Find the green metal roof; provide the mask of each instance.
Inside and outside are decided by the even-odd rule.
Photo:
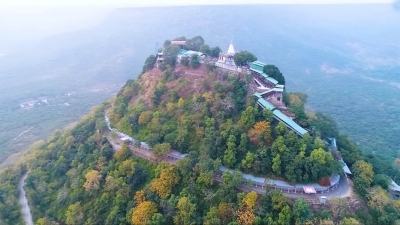
[[[263,71],[263,67],[264,69],[265,64],[259,61],[256,61],[252,62],[250,68],[251,66],[251,69],[258,70],[254,72],[262,73]]]
[[[261,74],[266,80],[269,76],[268,75],[262,72]]]
[[[270,89],[264,92],[260,93],[257,93],[253,95],[257,97],[259,98],[262,98],[262,96],[273,91],[279,92],[283,92],[283,89],[279,88],[274,88]]]
[[[301,127],[295,122],[287,116],[280,111],[279,110],[275,110],[274,109],[273,114],[275,117],[276,118],[284,123],[291,129],[296,133],[301,136],[302,136],[308,132],[303,128]]]
[[[275,109],[275,106],[274,106],[269,102],[262,98],[259,98],[257,102],[264,108],[271,110],[271,111]]]
[[[273,88],[272,91],[281,92],[283,92],[283,89],[279,88]]]
[[[264,67],[266,64],[260,61],[255,61],[251,63],[254,64]]]
[[[276,88],[279,88],[284,89],[284,86],[286,85],[278,84],[277,83]]]
[[[254,69],[255,68],[251,68],[249,69],[257,73],[261,74],[264,72],[262,70]]]
[[[274,85],[278,84],[278,81],[271,77],[267,77],[266,79],[270,82],[274,84]]]

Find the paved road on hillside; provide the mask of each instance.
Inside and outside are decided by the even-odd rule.
[[[320,197],[324,195],[327,199],[334,198],[338,198],[351,197],[352,193],[351,180],[348,180],[343,174],[340,178],[339,182],[335,187],[328,191],[324,191],[323,193],[311,194],[307,194],[291,191],[282,190],[282,192],[290,198],[296,199],[297,198],[303,197],[308,200],[314,202],[319,202]],[[133,154],[137,156],[150,161],[157,162],[157,158],[151,151],[137,148],[130,144],[130,148]],[[245,192],[255,191],[259,194],[264,194],[266,190],[260,187],[250,187],[246,185],[241,185],[238,189]],[[122,140],[118,140],[119,144],[113,141],[111,141],[109,137],[108,139],[116,152],[120,149],[123,142]],[[160,160],[166,162],[170,164],[175,164],[178,160],[173,159],[165,157]],[[221,182],[221,178],[217,176],[213,179],[218,182]]]

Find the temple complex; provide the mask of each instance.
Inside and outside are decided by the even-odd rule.
[[[278,84],[277,80],[269,76],[263,71],[265,64],[259,61],[255,61],[251,63],[250,72],[253,76],[253,80],[257,87],[256,92],[254,95],[258,99],[257,101],[258,105],[264,109],[268,109],[272,111],[274,118],[283,123],[290,129],[300,136],[302,136],[308,132],[306,130],[293,121],[295,114],[288,112],[285,104],[283,100],[284,89],[284,85]]]

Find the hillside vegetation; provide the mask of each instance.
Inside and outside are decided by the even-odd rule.
[[[260,109],[255,103],[250,90],[251,77],[245,74],[227,73],[207,64],[190,68],[178,65],[166,64],[163,72],[156,68],[144,67],[144,73],[136,80],[129,80],[114,98],[95,108],[74,127],[63,131],[57,131],[45,141],[35,143],[24,164],[10,168],[0,173],[0,224],[22,224],[17,202],[16,184],[22,173],[29,172],[25,188],[36,224],[201,224],[283,224],[394,224],[399,217],[400,202],[389,199],[387,192],[387,178],[381,174],[375,175],[372,165],[366,162],[358,149],[344,135],[338,138],[339,152],[328,153],[323,138],[337,131],[328,115],[304,113],[305,95],[300,93],[286,93],[286,101],[290,111],[298,113],[297,119],[304,126],[313,127],[313,133],[300,138],[282,124],[273,120],[270,111]],[[340,153],[353,169],[355,189],[368,204],[355,209],[348,209],[346,199],[332,199],[327,206],[319,209],[311,208],[303,198],[291,200],[278,190],[269,189],[261,196],[254,192],[237,192],[236,188],[242,184],[242,171],[252,174],[286,179],[292,182],[302,182],[317,181],[332,174],[341,172],[341,166],[334,159]],[[119,151],[114,151],[104,117],[105,112],[109,115],[112,125],[135,138],[137,143],[144,140],[153,148],[153,152],[161,158],[170,148],[189,154],[174,165],[164,163],[156,164],[134,156],[127,142]],[[221,178],[221,183],[215,182],[214,178],[221,165],[232,169],[233,173],[225,172]]]

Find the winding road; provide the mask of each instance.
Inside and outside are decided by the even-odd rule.
[[[21,207],[21,211],[22,213],[23,219],[26,225],[33,225],[32,215],[30,211],[30,209],[27,198],[26,199],[26,194],[23,188],[24,184],[25,184],[25,180],[28,176],[28,172],[26,172],[21,178],[21,179],[18,184],[19,198],[19,203]]]
[[[309,201],[315,203],[319,203],[319,199],[324,195],[327,199],[336,198],[340,198],[351,197],[352,193],[352,188],[351,181],[345,176],[341,175],[338,183],[327,190],[323,191],[317,191],[317,194],[305,194],[302,192],[290,190],[283,188],[279,188],[272,186],[272,188],[280,189],[282,192],[290,198],[296,199],[297,198],[303,197]],[[150,161],[157,162],[157,158],[150,150],[134,147],[134,145],[130,144],[130,148],[133,154],[139,157]],[[244,185],[240,185],[238,189],[245,192],[255,191],[259,194],[264,194],[267,189],[259,187]],[[109,141],[113,147],[114,151],[118,151],[121,147],[124,141],[119,138],[116,140],[111,140],[111,138],[107,137]],[[159,161],[164,161],[170,164],[174,164],[179,160],[173,159],[165,156]],[[217,176],[213,179],[217,182],[221,182],[221,179]],[[117,133],[121,134],[126,138],[124,133],[119,132]],[[110,129],[116,131],[116,129]]]
[[[285,195],[291,198],[298,198],[303,197],[306,199],[314,202],[319,200],[321,196],[325,196],[327,199],[334,198],[343,198],[352,196],[352,186],[351,181],[345,176],[341,175],[338,183],[324,191],[319,191],[315,194],[305,194],[302,192],[291,190],[285,188],[281,188],[276,186],[272,188],[280,189]],[[114,151],[118,151],[121,147],[125,140],[129,140],[134,141],[134,139],[128,135],[121,132],[116,129],[111,127],[107,114],[105,112],[105,121],[109,130],[117,133],[119,138],[115,141],[113,141],[108,136],[107,138],[112,145],[114,149]],[[137,156],[150,161],[157,162],[157,157],[149,150],[140,148],[136,148],[133,144],[130,144],[130,148],[133,154]],[[255,186],[241,185],[238,189],[246,192],[253,191],[263,195],[266,191],[264,188]],[[175,164],[178,159],[173,159],[164,156],[161,160],[166,162],[170,164]],[[218,182],[222,182],[216,177],[213,179]]]

